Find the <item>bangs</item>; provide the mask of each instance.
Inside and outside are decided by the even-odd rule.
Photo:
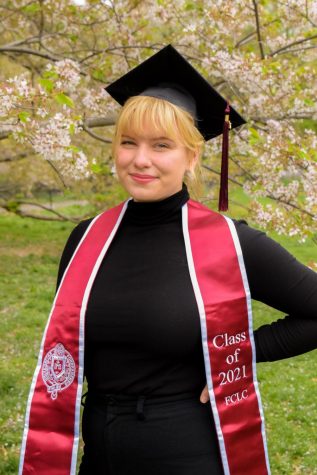
[[[180,124],[177,116],[177,112],[172,104],[164,100],[146,96],[139,96],[129,99],[122,110],[118,120],[116,134],[117,138],[131,134],[142,135],[145,124],[150,124],[154,132],[172,139],[177,142],[182,142],[181,137],[182,135],[179,129]]]

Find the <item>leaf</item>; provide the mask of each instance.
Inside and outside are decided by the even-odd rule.
[[[249,131],[252,137],[259,139],[257,138],[259,138],[259,134],[257,130],[255,128],[251,127],[250,126]]]
[[[42,76],[44,77],[42,78],[46,78],[57,79],[58,77],[58,76],[57,72],[56,72],[52,70],[47,70],[49,71],[44,71]]]
[[[55,95],[55,99],[59,104],[68,106],[69,107],[73,108],[74,106],[73,100],[68,96],[63,93],[59,93]]]
[[[255,145],[261,142],[261,137],[256,129],[252,127],[250,127],[249,130],[250,133],[249,140],[250,145]]]
[[[41,78],[39,81],[40,85],[48,92],[50,92],[52,91],[54,87],[54,83],[50,80],[49,79]]]
[[[19,120],[23,123],[26,123],[28,118],[31,115],[28,112],[24,111],[23,111],[18,114],[18,116]]]
[[[81,148],[77,147],[73,145],[69,145],[71,146],[66,147],[68,151],[69,150],[73,152],[77,153],[81,151]]]
[[[316,102],[309,98],[304,98],[304,101],[305,105],[312,107],[314,107],[315,103]]]
[[[72,124],[70,124],[69,129],[70,134],[73,135],[75,132],[75,126],[72,122]]]
[[[96,163],[92,164],[91,163],[90,168],[91,172],[95,174],[100,174],[102,170],[102,168],[100,164]]]
[[[22,8],[22,11],[25,13],[29,14],[33,14],[39,11],[41,7],[40,6],[38,3],[33,3],[28,5],[27,5]]]
[[[195,8],[195,3],[191,1],[189,1],[185,3],[185,10],[187,11],[194,10]]]
[[[306,150],[302,149],[301,148],[298,152],[299,159],[300,157],[302,160],[306,160],[308,159],[308,155]]]
[[[75,14],[77,13],[77,6],[75,5],[69,5],[68,8],[70,13]]]
[[[93,78],[101,81],[105,82],[106,80],[104,73],[101,69],[96,69],[94,70],[93,70],[92,74]]]
[[[96,162],[98,163],[90,163],[89,167],[92,173],[97,174],[104,175],[108,175],[110,174],[110,170],[106,163],[100,163]]]

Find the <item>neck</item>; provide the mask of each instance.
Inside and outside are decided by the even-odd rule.
[[[161,200],[157,201],[139,202],[141,201],[130,200],[128,204],[127,214],[127,218],[139,223],[150,224],[157,224],[171,220],[177,215],[177,217],[183,205],[188,201],[189,197],[188,191],[186,185],[183,183],[182,189],[175,193]]]

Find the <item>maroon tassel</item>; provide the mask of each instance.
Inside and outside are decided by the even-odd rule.
[[[228,102],[225,111],[225,117],[223,129],[222,155],[221,168],[220,188],[219,192],[219,196],[218,211],[228,211],[228,162],[229,140],[229,131],[231,127],[231,124],[229,119],[230,109],[229,103]]]

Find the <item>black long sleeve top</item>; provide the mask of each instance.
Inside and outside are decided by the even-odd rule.
[[[90,390],[106,393],[123,393],[133,395],[171,395],[189,392],[200,394],[205,384],[205,376],[198,311],[188,269],[182,230],[181,208],[189,198],[185,184],[182,190],[159,202],[137,202],[130,200],[122,221],[96,276],[89,299],[86,316],[85,343],[85,372]],[[235,225],[241,245],[252,299],[258,300],[287,314],[284,318],[259,328],[254,332],[257,361],[269,361],[291,357],[317,348],[317,274],[299,262],[281,246],[261,232],[251,228],[244,221],[236,221]],[[61,259],[58,277],[58,285],[73,253],[91,220],[85,220],[75,227],[68,240]]]

